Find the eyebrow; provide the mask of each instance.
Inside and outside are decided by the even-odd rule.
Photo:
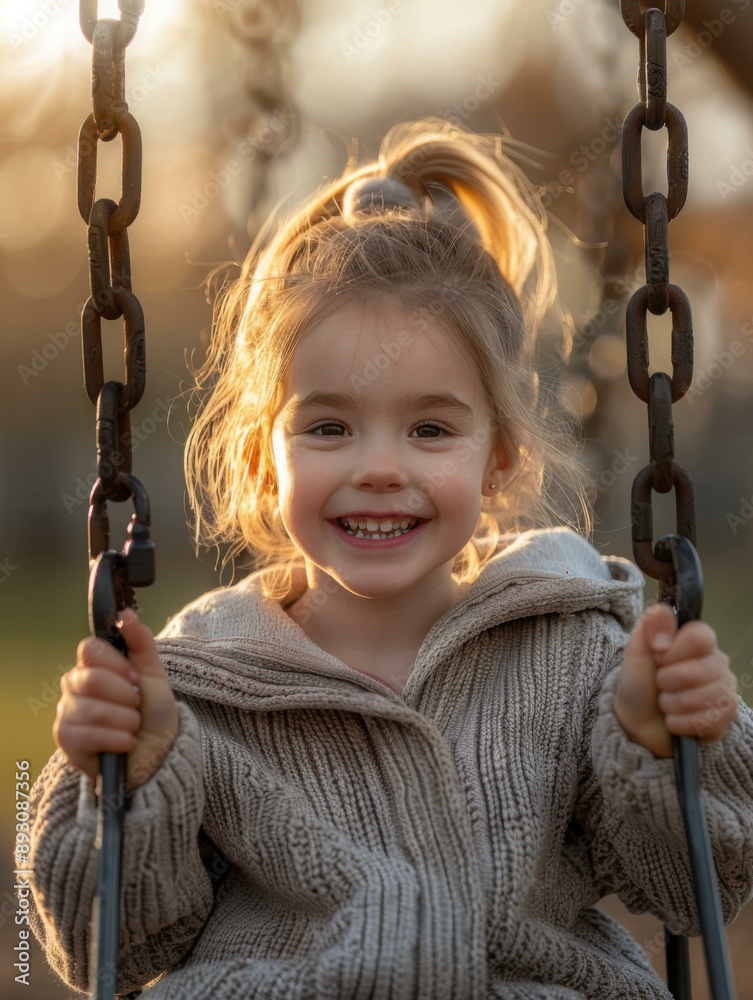
[[[434,393],[416,394],[402,397],[397,403],[402,413],[413,410],[438,409],[457,412],[462,415],[473,416],[473,408],[450,392],[445,393]],[[298,401],[291,401],[290,407],[296,411],[321,407],[329,407],[338,409],[357,408],[357,399],[354,395],[342,393],[315,391]]]

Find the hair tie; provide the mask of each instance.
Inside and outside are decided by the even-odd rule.
[[[406,183],[389,176],[380,176],[361,179],[351,183],[344,194],[342,211],[342,215],[348,219],[360,214],[375,214],[394,208],[400,208],[410,211],[421,212],[421,206],[417,195]]]

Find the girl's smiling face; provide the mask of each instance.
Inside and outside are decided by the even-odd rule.
[[[364,598],[383,599],[446,589],[452,603],[459,591],[452,577],[452,561],[471,538],[479,520],[482,494],[495,495],[501,489],[505,464],[503,451],[495,446],[494,420],[470,362],[464,358],[459,344],[424,311],[420,319],[392,305],[380,311],[358,304],[343,307],[309,331],[298,344],[288,371],[282,405],[273,427],[272,440],[282,524],[305,559],[310,587],[324,585],[322,573],[349,592]]]

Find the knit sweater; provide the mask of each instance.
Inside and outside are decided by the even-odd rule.
[[[642,576],[626,559],[603,558],[580,537],[565,529],[525,533],[493,559],[455,605],[430,628],[402,693],[319,649],[279,603],[260,596],[260,573],[205,594],[170,620],[156,641],[179,705],[180,731],[160,770],[134,793],[125,819],[118,992],[142,989],[149,1000],[539,1000],[670,1000],[639,945],[594,903],[615,892],[633,913],[650,911],[679,934],[700,934],[671,759],[660,759],[628,740],[613,712],[614,691],[626,637],[642,607]],[[96,809],[92,782],[70,766],[58,750],[38,778],[32,793],[33,929],[54,969],[75,989],[87,988],[90,908],[96,885]],[[735,917],[753,888],[753,714],[741,700],[739,714],[720,740],[701,749],[704,795],[726,923]],[[218,889],[214,876],[226,864],[199,851],[200,827],[227,859],[229,873]]]

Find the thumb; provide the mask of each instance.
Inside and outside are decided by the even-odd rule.
[[[126,645],[127,650],[126,654],[128,659],[141,677],[165,678],[165,672],[160,660],[155,642],[151,630],[139,620],[135,610],[131,608],[124,608],[118,621],[119,631]]]
[[[119,623],[120,633],[126,645],[126,656],[138,674],[138,685],[141,698],[139,709],[140,723],[136,746],[129,756],[127,779],[133,789],[145,782],[160,768],[176,737],[179,729],[178,707],[164,668],[160,660],[154,638],[149,628],[140,622],[136,613],[131,607],[121,611]]]
[[[615,694],[614,709],[616,716],[630,739],[650,750],[655,756],[664,757],[672,755],[672,743],[657,702],[656,669],[673,642],[678,629],[677,620],[668,605],[656,603],[645,610],[636,624],[625,648]]]
[[[625,655],[651,661],[653,670],[653,664],[659,662],[672,644],[678,629],[677,618],[666,603],[656,603],[646,608],[636,624],[626,647]]]
[[[658,663],[671,644],[677,631],[677,620],[668,605],[656,603],[646,608],[636,624],[625,647],[617,687],[616,700],[624,715],[630,714],[634,719],[646,718],[657,713],[655,700],[657,692],[655,677]]]

